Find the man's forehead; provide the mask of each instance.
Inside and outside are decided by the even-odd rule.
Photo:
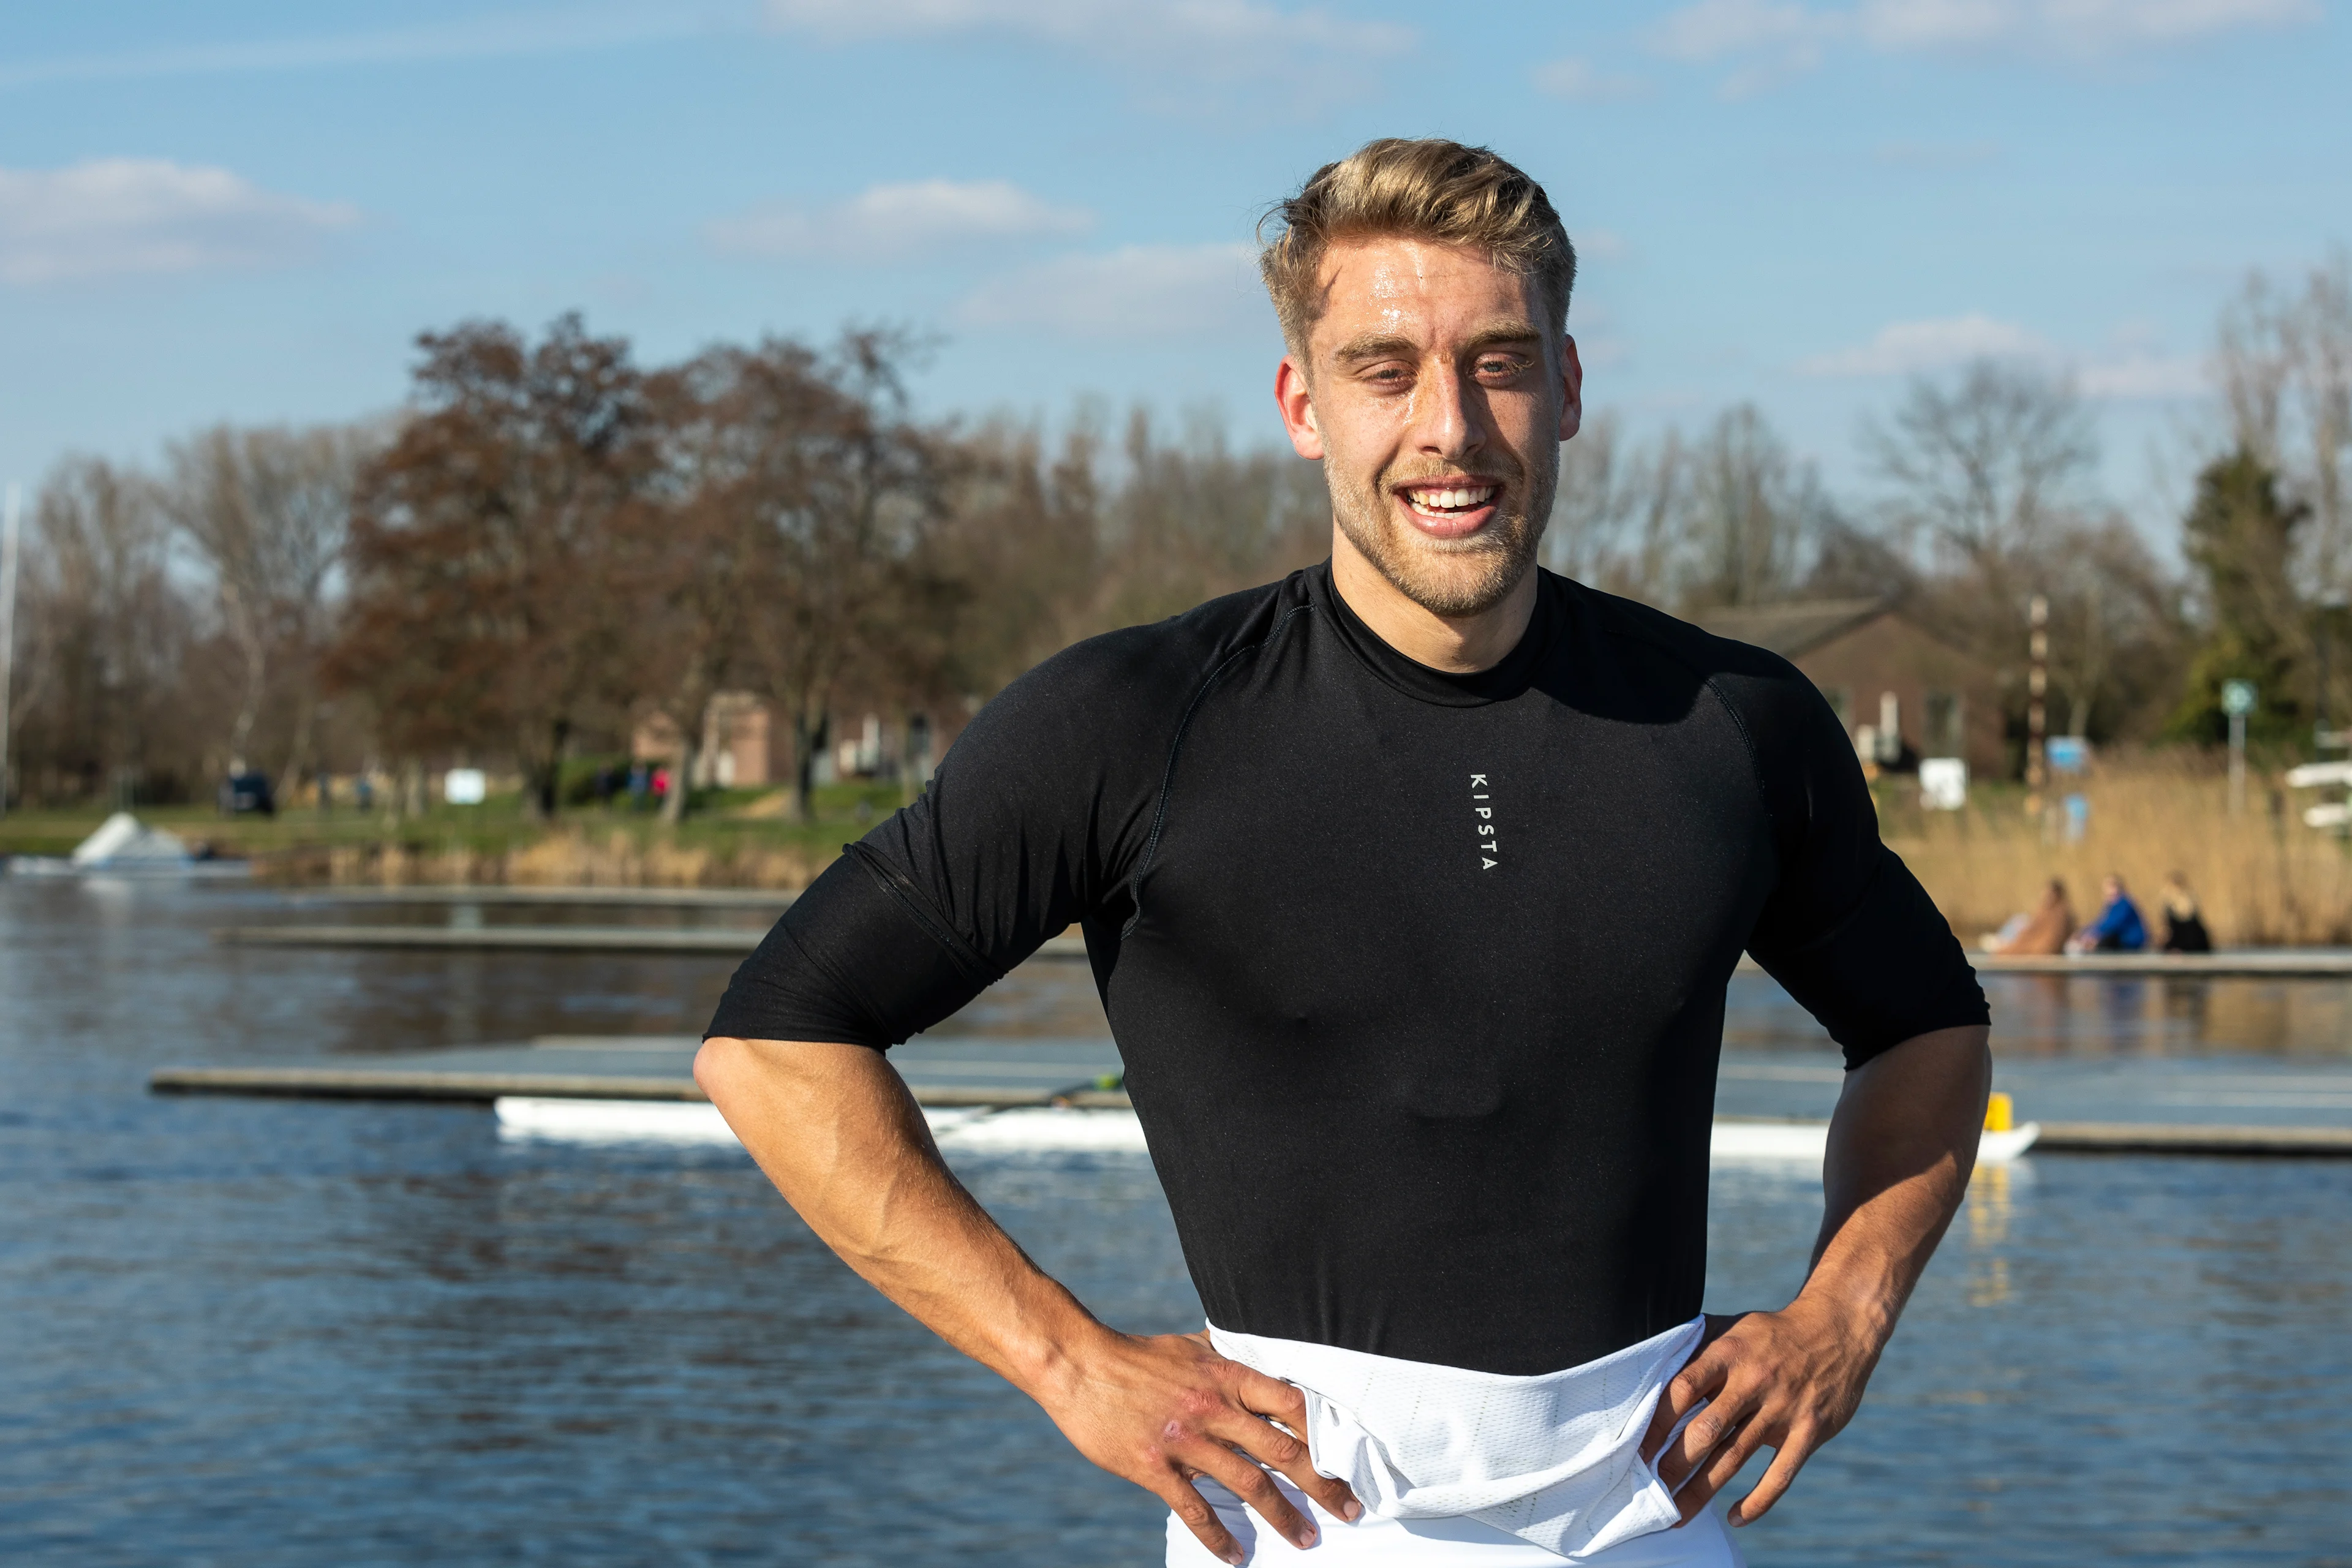
[[[1372,237],[1336,241],[1328,247],[1318,273],[1320,310],[1309,333],[1317,347],[1328,351],[1336,345],[1360,345],[1381,336],[1423,341],[1435,335],[1486,338],[1538,335],[1532,325],[1540,315],[1532,277],[1496,266],[1482,248],[1400,237]]]

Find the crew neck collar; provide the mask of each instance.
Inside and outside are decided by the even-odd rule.
[[[1439,705],[1474,707],[1508,700],[1525,690],[1550,639],[1559,614],[1549,576],[1538,566],[1529,567],[1538,574],[1538,593],[1529,622],[1517,644],[1500,662],[1484,670],[1464,674],[1443,671],[1416,661],[1388,644],[1352,610],[1338,589],[1328,559],[1309,574],[1310,593],[1344,646],[1377,678],[1405,695]]]

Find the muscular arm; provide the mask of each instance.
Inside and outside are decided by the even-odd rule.
[[[1659,1474],[1677,1493],[1686,1521],[1761,1447],[1775,1448],[1775,1459],[1755,1489],[1727,1511],[1734,1525],[1759,1518],[1776,1502],[1811,1454],[1850,1421],[1907,1299],[1960,1202],[1972,1169],[1990,1076],[1987,1027],[1974,1025],[1920,1035],[1866,1061],[1849,1074],[1830,1128],[1823,1173],[1824,1216],[1806,1284],[1780,1311],[1748,1313],[1713,1326],[1715,1336],[1669,1384],[1644,1447],[1654,1453],[1677,1421],[1702,1400],[1709,1402],[1660,1457]]]
[[[962,1352],[989,1366],[1038,1403],[1087,1459],[1161,1496],[1211,1551],[1230,1563],[1243,1560],[1235,1543],[1190,1482],[1192,1475],[1213,1475],[1301,1547],[1313,1543],[1315,1531],[1244,1454],[1272,1465],[1331,1511],[1350,1518],[1360,1510],[1343,1483],[1315,1474],[1303,1442],[1268,1424],[1268,1416],[1305,1431],[1304,1399],[1297,1389],[1219,1356],[1200,1335],[1130,1337],[1104,1327],[1063,1287],[1037,1268],[963,1189],[942,1162],[919,1109],[880,1052],[853,1045],[713,1038],[697,1055],[695,1077],[775,1186],[818,1236],[866,1279]]]

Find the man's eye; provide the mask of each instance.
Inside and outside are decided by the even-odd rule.
[[[1493,358],[1480,363],[1479,374],[1491,376],[1507,377],[1517,374],[1525,368],[1525,362],[1513,358]]]

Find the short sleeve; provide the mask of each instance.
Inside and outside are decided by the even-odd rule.
[[[878,826],[810,885],[735,974],[706,1033],[734,1037],[833,1041],[887,1048],[946,1018],[1072,923],[1092,919],[1125,894],[1123,880],[1141,838],[1174,710],[1180,709],[1185,650],[1142,628],[1081,643],[1024,676],[982,710],[957,740],[919,799]]]
[[[1782,673],[1722,680],[1748,733],[1773,830],[1778,878],[1747,944],[1755,960],[1818,1019],[1842,1048],[1849,1069],[1910,1038],[1937,1029],[1989,1023],[1989,1007],[1972,967],[1948,923],[1902,860],[1880,840],[1875,811],[1854,750],[1828,703],[1801,674],[1776,659]]]

